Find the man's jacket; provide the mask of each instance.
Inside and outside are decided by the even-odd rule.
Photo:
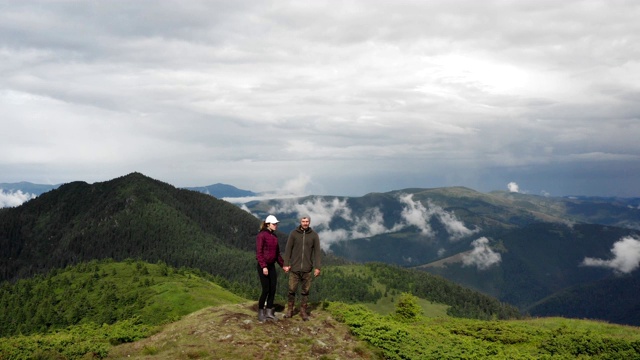
[[[284,259],[284,266],[291,266],[290,272],[311,272],[313,268],[320,269],[321,265],[321,249],[318,234],[310,227],[305,231],[299,226],[291,232],[288,238],[285,250]]]

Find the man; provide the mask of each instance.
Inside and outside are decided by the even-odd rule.
[[[293,315],[296,293],[299,286],[301,287],[300,296],[301,294],[300,315],[304,321],[309,321],[307,310],[308,298],[312,280],[311,271],[316,278],[320,275],[321,259],[321,249],[318,235],[310,226],[310,216],[303,216],[300,221],[300,225],[291,232],[288,238],[285,250],[283,271],[289,274],[288,303],[288,307],[284,318],[291,318]]]

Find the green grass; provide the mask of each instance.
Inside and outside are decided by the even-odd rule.
[[[432,318],[422,317],[412,322],[398,322],[391,316],[384,316],[371,311],[361,305],[348,305],[340,303],[327,303],[323,305],[337,319],[345,323],[357,337],[379,348],[387,359],[584,359],[640,359],[640,328],[610,324],[600,322],[559,318],[548,318],[524,320],[502,320],[488,321],[447,317]]]
[[[230,303],[239,303],[247,300],[236,295],[205,279],[195,276],[190,275],[175,278],[169,281],[165,281],[153,286],[149,289],[156,293],[148,299],[147,306],[141,310],[141,317],[152,323],[162,323],[166,319],[175,320],[185,315],[208,306],[215,306]]]
[[[374,304],[349,305],[341,302],[325,302],[313,305],[311,321],[305,322],[298,317],[260,325],[256,320],[255,302],[234,295],[195,271],[168,268],[164,265],[131,261],[119,263],[111,262],[91,263],[57,272],[47,278],[31,283],[33,293],[48,293],[50,289],[61,300],[68,294],[61,284],[81,294],[80,299],[97,299],[112,290],[120,298],[142,306],[132,317],[108,325],[85,320],[76,325],[27,336],[0,337],[0,359],[79,359],[89,357],[119,359],[198,359],[221,358],[250,359],[257,358],[378,359],[640,359],[640,328],[602,322],[556,318],[488,321],[450,317],[446,315],[447,306],[415,298],[423,313],[415,317],[399,318],[395,310],[402,294],[374,281],[376,289],[387,294]],[[370,269],[360,266],[347,266],[340,269],[351,276],[368,277]]]

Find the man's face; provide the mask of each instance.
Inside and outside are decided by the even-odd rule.
[[[305,229],[309,228],[310,224],[310,219],[306,218],[302,218],[300,223],[302,228]]]

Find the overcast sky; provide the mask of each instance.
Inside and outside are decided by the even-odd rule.
[[[26,181],[45,184],[106,181],[136,171],[179,187],[224,183],[252,191],[290,190],[313,194],[357,196],[412,187],[466,186],[479,191],[514,189],[531,194],[640,196],[640,1],[425,1],[297,1],[26,1],[0,0],[0,182]]]

